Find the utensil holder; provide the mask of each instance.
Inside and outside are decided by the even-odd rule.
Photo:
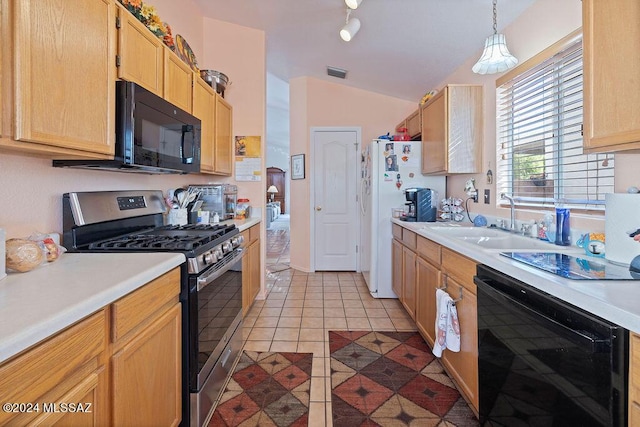
[[[167,216],[167,225],[186,225],[188,222],[188,210],[185,208],[180,208],[178,209],[169,209]]]

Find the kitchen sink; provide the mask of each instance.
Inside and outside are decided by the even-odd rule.
[[[558,251],[564,251],[570,248],[555,245],[549,242],[543,241],[533,238],[520,235],[504,230],[492,228],[479,227],[453,226],[429,227],[430,231],[474,245],[487,249],[518,251],[535,250]]]
[[[452,226],[443,226],[439,227],[424,228],[451,237],[471,238],[478,237],[497,237],[506,236],[510,235],[506,231],[494,229],[490,229],[485,227],[470,227],[460,226],[456,227]]]
[[[548,242],[513,234],[508,234],[502,231],[502,235],[498,236],[466,237],[456,237],[468,243],[474,244],[487,249],[520,250],[557,250],[559,247]]]

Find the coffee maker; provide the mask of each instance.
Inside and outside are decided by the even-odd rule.
[[[406,188],[405,193],[406,204],[408,207],[408,212],[406,216],[400,219],[410,222],[435,222],[437,218],[437,211],[438,195],[437,191],[427,188]]]

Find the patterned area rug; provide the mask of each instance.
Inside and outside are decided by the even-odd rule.
[[[331,361],[332,410],[334,426],[479,426],[477,419],[423,339],[417,332],[361,332],[329,331]]]
[[[212,417],[209,426],[214,427],[226,426],[295,427],[308,426],[308,417],[313,353],[277,353],[244,351]]]

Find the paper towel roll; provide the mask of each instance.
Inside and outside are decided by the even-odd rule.
[[[629,236],[629,232],[640,229],[640,194],[612,194],[606,194],[605,227],[605,258],[612,262],[627,265],[629,265],[632,259],[640,254],[640,243]]]

